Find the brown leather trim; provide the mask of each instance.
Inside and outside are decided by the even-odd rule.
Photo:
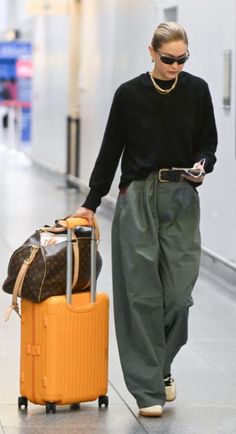
[[[29,257],[25,259],[20,269],[14,285],[12,299],[12,306],[16,307],[16,309],[18,305],[17,300],[17,296],[21,296],[21,292],[25,276],[27,271],[35,257],[39,249],[40,248],[36,246],[32,246],[31,248]]]
[[[74,255],[74,272],[72,285],[72,289],[75,287],[79,277],[79,246],[78,241],[74,233],[72,236],[72,243]]]

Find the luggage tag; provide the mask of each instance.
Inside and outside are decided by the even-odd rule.
[[[46,232],[42,232],[40,235],[40,242],[41,246],[45,246],[59,244],[59,243],[67,241],[67,239],[66,234],[61,234]]]

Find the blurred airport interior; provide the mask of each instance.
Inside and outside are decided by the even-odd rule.
[[[1,201],[0,221],[1,259],[1,281],[5,277],[8,259],[13,250],[38,226],[52,223],[53,219],[74,211],[88,190],[89,177],[99,150],[114,92],[121,83],[149,70],[152,66],[148,49],[154,29],[162,21],[178,21],[186,28],[189,38],[190,59],[186,65],[186,71],[204,78],[209,85],[215,111],[219,140],[215,170],[199,189],[201,205],[202,263],[200,278],[196,288],[196,305],[191,313],[191,343],[178,360],[176,368],[180,399],[168,409],[166,417],[160,422],[139,420],[136,416],[135,404],[126,391],[119,365],[111,312],[110,390],[112,404],[107,413],[93,414],[94,406],[88,406],[82,416],[78,413],[71,419],[68,410],[58,411],[56,422],[48,419],[40,409],[31,408],[28,417],[17,415],[18,365],[19,320],[15,318],[8,324],[1,323],[0,338],[4,348],[0,357],[2,369],[0,381],[0,433],[74,432],[105,433],[213,434],[235,434],[235,359],[236,351],[233,332],[235,325],[236,263],[236,202],[235,198],[236,176],[236,110],[235,106],[236,0],[207,2],[199,0],[1,0],[0,29],[0,163],[2,178],[0,189]],[[101,247],[104,264],[98,285],[111,294],[110,250],[110,236],[107,230],[110,226],[117,194],[120,174],[118,169],[110,191],[98,212],[102,235]],[[8,296],[1,294],[1,307],[3,312],[8,302]]]

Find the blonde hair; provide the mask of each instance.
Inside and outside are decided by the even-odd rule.
[[[160,23],[160,24],[156,29],[153,36],[151,44],[155,51],[158,51],[164,43],[166,43],[174,41],[184,41],[188,46],[188,39],[187,34],[183,26],[175,22],[166,22]]]

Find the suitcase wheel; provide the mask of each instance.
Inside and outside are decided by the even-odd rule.
[[[108,407],[109,401],[109,399],[107,395],[103,395],[105,396],[99,396],[98,400],[99,408],[103,406]]]
[[[56,404],[52,402],[46,402],[46,412],[47,414],[51,412],[54,413],[56,413]]]
[[[80,403],[75,403],[71,404],[70,408],[71,408],[72,411],[75,411],[80,409]]]
[[[28,400],[27,398],[23,396],[19,396],[18,399],[18,407],[21,411],[21,407],[24,406],[24,409],[27,410],[28,406]]]

